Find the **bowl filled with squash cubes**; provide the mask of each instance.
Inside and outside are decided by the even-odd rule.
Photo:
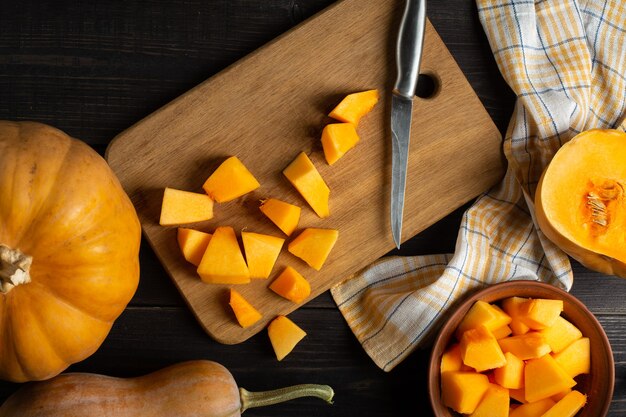
[[[506,282],[490,286],[473,294],[463,301],[451,312],[436,338],[432,349],[428,373],[430,402],[436,417],[470,416],[476,417],[601,417],[607,414],[613,393],[615,378],[614,361],[610,343],[600,323],[581,301],[570,294],[550,284],[526,280]]]

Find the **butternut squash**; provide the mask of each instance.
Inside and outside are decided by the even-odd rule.
[[[553,242],[572,257],[588,268],[607,274],[626,277],[626,205],[624,191],[626,180],[626,133],[617,130],[595,129],[580,133],[559,149],[543,173],[536,191],[535,200],[536,220],[542,232]]]
[[[25,385],[9,398],[0,408],[0,417],[82,417],[87,416],[110,417],[143,417],[147,416],[172,417],[237,417],[250,408],[269,405],[305,396],[317,397],[331,404],[334,393],[331,387],[324,385],[306,384],[265,392],[250,392],[242,388],[238,388],[233,376],[225,367],[215,362],[204,360],[198,360],[179,363],[144,376],[125,379],[86,373],[66,373],[46,381]]]

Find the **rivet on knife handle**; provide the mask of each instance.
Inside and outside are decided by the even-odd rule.
[[[392,181],[391,204],[391,219],[392,233],[396,246],[400,249],[402,225],[410,135],[413,97],[414,97],[418,79],[426,20],[426,0],[407,0],[399,31],[396,53],[397,71],[397,77],[392,94],[391,118],[392,142]]]

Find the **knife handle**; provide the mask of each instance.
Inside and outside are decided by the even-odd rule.
[[[406,0],[406,5],[401,21],[396,50],[397,76],[396,82],[394,86],[394,93],[409,99],[413,99],[416,89],[422,53],[424,34],[426,19],[426,0]]]

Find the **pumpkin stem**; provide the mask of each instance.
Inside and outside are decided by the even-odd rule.
[[[241,403],[241,413],[250,408],[259,407],[275,404],[303,397],[317,397],[332,405],[333,401],[334,391],[329,385],[307,384],[302,384],[268,391],[256,392],[247,391],[243,388],[239,388]]]
[[[0,293],[8,293],[14,286],[30,282],[31,280],[29,272],[32,262],[32,257],[24,254],[20,251],[16,249],[12,249],[6,245],[0,244]]]

